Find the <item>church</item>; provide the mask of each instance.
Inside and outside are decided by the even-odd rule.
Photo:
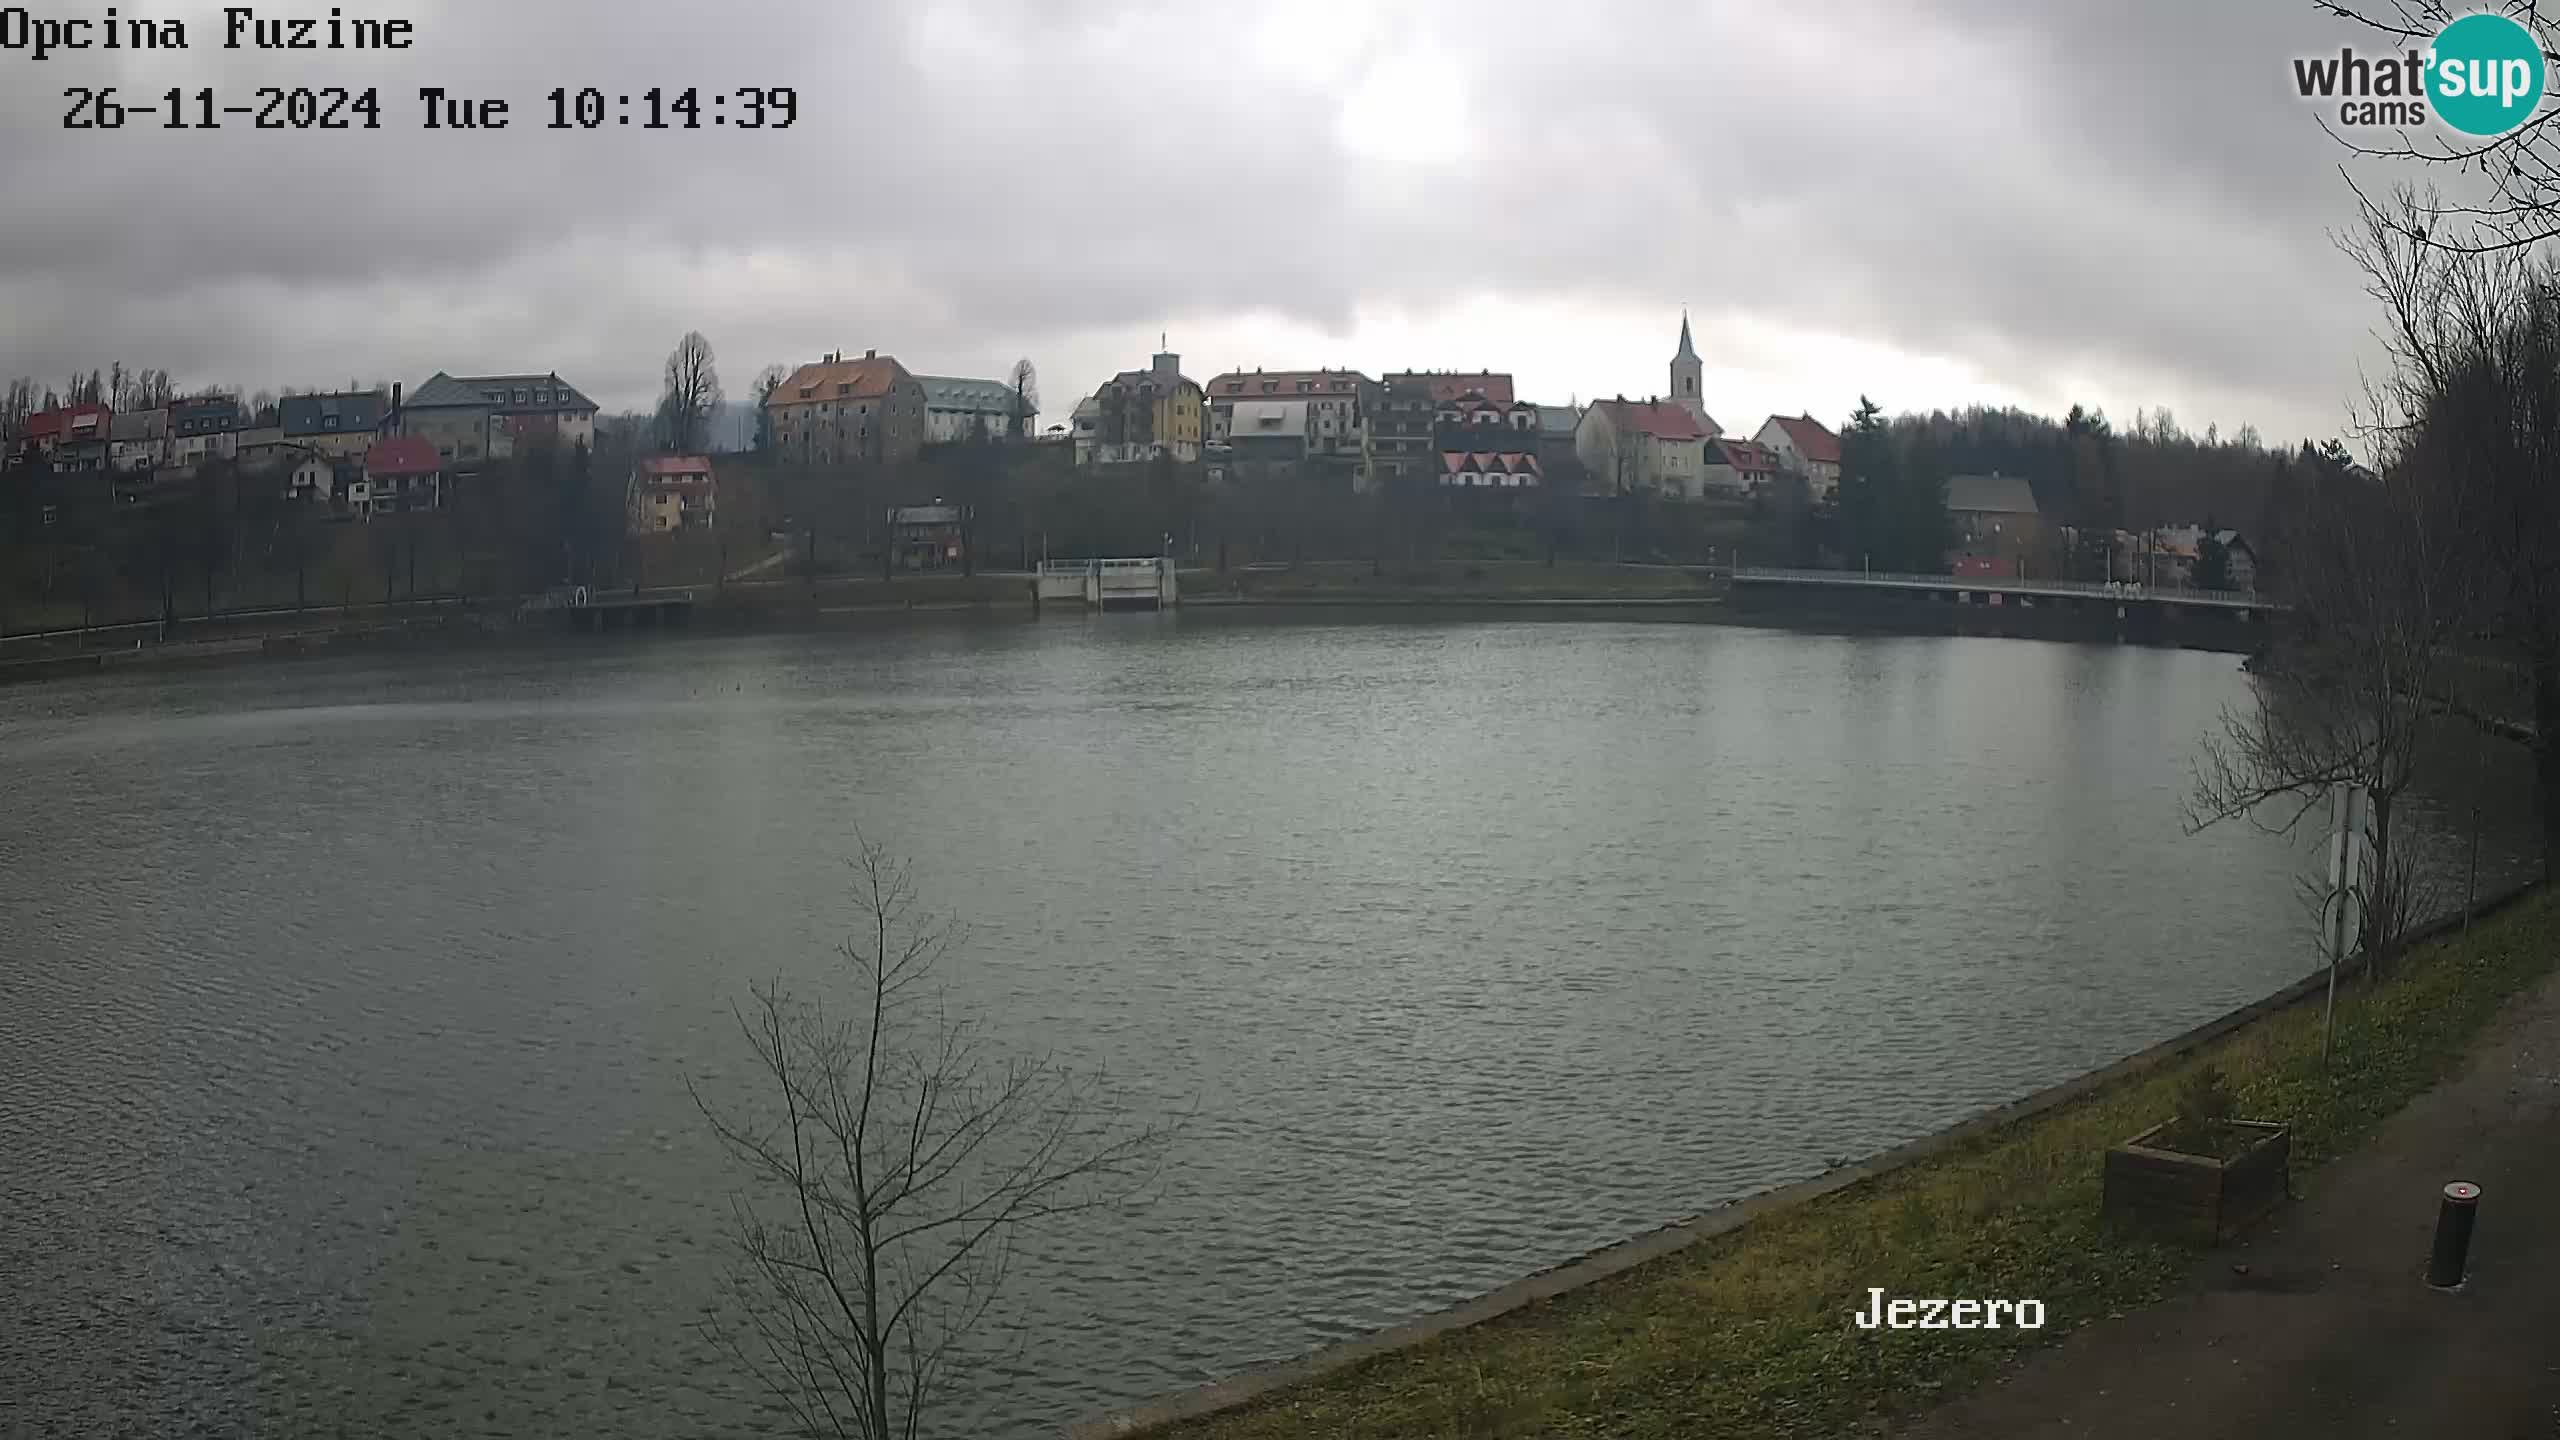
[[[1594,494],[1640,493],[1690,499],[1701,498],[1706,487],[1709,444],[1723,432],[1704,406],[1702,392],[1703,365],[1694,348],[1688,318],[1683,314],[1677,351],[1670,363],[1670,396],[1632,401],[1623,396],[1593,402],[1582,416],[1575,433],[1574,450],[1587,473]]]
[[[1670,395],[1675,403],[1690,413],[1710,440],[1720,437],[1722,430],[1705,409],[1702,394],[1702,363],[1693,346],[1688,315],[1683,311],[1677,351],[1670,362]]]

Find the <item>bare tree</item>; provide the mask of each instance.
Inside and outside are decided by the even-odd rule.
[[[2525,250],[2560,235],[2560,133],[2550,124],[2560,112],[2547,92],[2542,105],[2518,128],[2496,137],[2418,138],[2411,130],[2393,130],[2391,140],[2370,142],[2332,132],[2350,156],[2404,163],[2452,179],[2477,197],[2463,202],[2430,195],[2422,224],[2407,232],[2417,243],[2456,252],[2476,254]],[[2470,12],[2489,8],[2526,26],[2546,58],[2560,53],[2560,8],[2546,15],[2541,0],[2500,0],[2491,8],[2465,0],[2312,0],[2311,9],[2360,25],[2397,51],[2425,49],[2446,25]],[[2383,210],[2357,191],[2369,214]]]
[[[2361,948],[2376,967],[2386,964],[2414,914],[2409,865],[2394,849],[2394,806],[2418,777],[2420,735],[2440,693],[2447,648],[2466,614],[2460,493],[2449,474],[2460,462],[2450,426],[2419,429],[2377,476],[2331,470],[2300,532],[2288,577],[2289,627],[2254,678],[2252,703],[2226,712],[2221,734],[2207,741],[2198,763],[2186,821],[2191,831],[2243,816],[2269,830],[2290,832],[2342,784],[2359,788],[2370,797],[2371,856],[2350,882],[2362,918]]]
[[[2368,394],[2369,432],[2378,446],[2422,445],[2434,457],[2436,482],[2456,494],[2468,521],[2461,563],[2470,583],[2467,626],[2510,650],[2531,682],[2536,777],[2546,875],[2560,867],[2560,571],[2549,562],[2560,546],[2560,377],[2560,270],[2517,249],[2454,249],[2433,243],[2422,234],[2440,199],[2403,190],[2386,207],[2367,204],[2364,235],[2347,247],[2368,274],[2368,289],[2390,317],[2382,335],[2394,365],[2391,378]]]
[[[1009,384],[1013,392],[1015,414],[1013,431],[1016,438],[1031,439],[1039,407],[1039,393],[1036,367],[1027,356],[1017,360],[1010,373]]]
[[[699,331],[688,332],[670,354],[665,366],[665,383],[658,414],[661,439],[671,453],[696,454],[707,448],[709,426],[723,399],[711,344]]]
[[[738,1022],[758,1062],[762,1106],[728,1108],[692,1087],[697,1105],[754,1187],[735,1201],[729,1307],[707,1328],[816,1435],[911,1440],[952,1373],[975,1353],[971,1340],[1003,1284],[1012,1238],[1025,1227],[1134,1200],[1152,1177],[1169,1132],[1162,1127],[1118,1128],[1106,1122],[1097,1081],[1045,1058],[1001,1061],[986,1054],[977,1025],[949,1014],[932,976],[955,939],[950,923],[921,909],[907,865],[865,840],[853,867],[860,929],[839,948],[854,990],[849,1008],[795,998],[777,983],[758,986]]]
[[[772,417],[767,407],[772,396],[788,377],[789,371],[779,363],[766,366],[758,375],[751,392],[755,407],[754,448],[759,454],[769,452],[773,446]]]

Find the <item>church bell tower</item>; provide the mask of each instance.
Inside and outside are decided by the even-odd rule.
[[[1670,362],[1670,393],[1680,406],[1704,423],[1707,415],[1701,393],[1702,363],[1693,347],[1688,318],[1684,309],[1677,352]]]

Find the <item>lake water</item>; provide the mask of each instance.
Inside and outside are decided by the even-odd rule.
[[[968,930],[942,977],[998,1049],[1105,1067],[1133,1116],[1190,1111],[1158,1200],[1129,1224],[1068,1226],[1026,1240],[1008,1300],[1016,1353],[965,1378],[946,1432],[1026,1435],[1429,1311],[1618,1238],[1885,1147],[2128,1053],[2306,974],[2317,961],[2296,889],[2307,847],[2234,826],[2185,837],[2178,808],[2198,741],[2247,686],[2233,656],[1983,639],[1824,636],[1690,624],[1258,620],[1199,612],[732,640],[637,640],[573,649],[125,676],[0,691],[0,1434],[753,1434],[778,1418],[699,1333],[735,1181],[683,1089],[743,1078],[731,1006],[757,977],[815,985],[852,913],[844,886],[856,828],[912,859],[925,897]],[[2519,874],[2523,756],[2498,750],[2476,772],[2490,807],[2484,886]],[[2459,883],[2465,798],[2411,802],[2431,860]]]

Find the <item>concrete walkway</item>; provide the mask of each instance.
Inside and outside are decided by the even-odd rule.
[[[2484,1036],[2465,1071],[2392,1117],[2360,1151],[2294,1179],[2300,1201],[2252,1234],[2198,1260],[2191,1293],[2121,1318],[2101,1319],[1997,1381],[1896,1432],[1916,1440],[1968,1437],[2177,1437],[2181,1440],[2470,1436],[2493,1440],[2560,1438],[2560,975],[2525,996]],[[2441,1185],[2460,1178],[2483,1188],[2469,1284],[2457,1294],[2429,1290],[2423,1278]]]

